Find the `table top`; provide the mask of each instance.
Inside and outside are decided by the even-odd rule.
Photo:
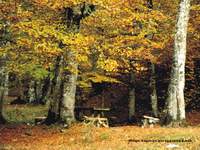
[[[102,107],[88,107],[82,106],[84,107],[80,106],[75,107],[76,110],[88,110],[101,111],[110,111],[110,108]]]
[[[94,107],[94,110],[97,111],[110,111],[110,108],[102,108]]]

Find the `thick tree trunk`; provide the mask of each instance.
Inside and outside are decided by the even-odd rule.
[[[8,95],[8,71],[7,73],[5,66],[6,68],[6,63],[7,59],[6,56],[7,58],[6,54],[3,54],[3,56],[1,56],[0,61],[0,124],[6,123],[6,119],[4,118],[3,111],[4,97]],[[4,24],[4,28],[3,26],[2,31],[0,37],[1,38],[0,43],[0,47],[3,46],[5,46],[8,41],[9,40],[5,38],[8,32],[9,25],[8,22],[3,22]]]
[[[60,120],[60,101],[62,97],[62,93],[61,84],[62,86],[61,77],[61,67],[63,59],[63,57],[59,56],[58,56],[55,64],[54,75],[54,77],[52,81],[50,95],[50,105],[47,118],[46,121],[47,124],[51,124],[56,122]]]
[[[6,119],[4,118],[3,111],[3,106],[5,94],[5,88],[6,90],[5,85],[6,73],[7,75],[5,68],[5,60],[3,57],[0,61],[0,124],[6,123]]]
[[[0,124],[2,124],[6,123],[6,121],[3,114],[3,109],[4,95],[4,88],[2,87],[0,87]]]
[[[69,51],[67,55],[68,64],[66,65],[62,65],[65,67],[70,68],[70,71],[68,68],[68,70],[63,72],[63,96],[61,106],[61,119],[64,124],[71,125],[71,123],[75,121],[74,109],[75,105],[76,86],[77,82],[78,69],[78,65],[75,59],[76,54],[74,53],[76,52]]]
[[[190,1],[191,0],[181,0],[180,5],[176,29],[175,40],[174,49],[173,62],[172,66],[170,83],[168,89],[168,96],[166,105],[167,111],[167,115],[166,122],[168,124],[174,124],[174,122],[181,122],[186,119],[185,118],[185,105],[184,96],[185,76],[185,70],[186,50],[186,45],[187,29],[189,17]]]
[[[150,95],[151,103],[152,112],[155,117],[158,117],[158,101],[157,97],[156,84],[156,79],[155,64],[153,63],[151,63],[151,71],[150,86],[150,93],[151,91]]]
[[[135,104],[135,74],[133,70],[132,70],[130,74],[130,80],[129,95],[129,121],[132,121],[134,116],[135,116],[135,109],[136,111]]]

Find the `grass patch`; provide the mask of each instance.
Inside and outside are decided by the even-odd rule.
[[[8,122],[13,123],[34,123],[34,121],[35,117],[44,116],[46,116],[48,111],[48,107],[46,104],[45,106],[41,105],[34,105],[28,104],[30,105],[5,105],[4,110],[4,115]]]
[[[108,140],[109,138],[109,137],[108,133],[101,133],[99,137],[101,140]]]

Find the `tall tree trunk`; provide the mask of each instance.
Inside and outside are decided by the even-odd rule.
[[[5,90],[4,95],[7,96],[9,95],[9,75],[10,74],[6,73],[5,78]]]
[[[155,64],[151,62],[151,70],[150,85],[150,90],[151,94],[150,92],[151,106],[153,115],[156,117],[158,116],[158,105],[157,102],[158,104],[157,100],[158,102],[157,98],[156,85],[156,79],[155,68]],[[153,9],[153,0],[147,0],[147,6],[149,9]],[[154,35],[155,34],[149,34],[145,36],[147,37],[146,38],[150,39],[151,41],[152,39]]]
[[[0,124],[2,124],[6,123],[6,121],[3,114],[3,110],[4,96],[4,89],[5,91],[4,87],[1,86],[0,89]]]
[[[167,110],[166,123],[172,125],[177,121],[181,123],[185,118],[185,105],[184,96],[185,76],[185,70],[186,50],[186,45],[187,29],[189,17],[190,4],[190,0],[181,0],[180,5],[178,16],[178,18],[176,28],[175,40],[174,47],[173,62],[172,66],[170,83],[168,89],[168,96],[166,106]]]
[[[150,90],[151,94],[150,92],[151,105],[152,111],[154,116],[157,117],[158,115],[158,101],[157,97],[156,84],[156,79],[155,64],[153,63],[151,63],[151,70],[150,85]]]
[[[135,116],[136,107],[135,109],[136,105],[135,107],[135,74],[133,69],[130,73],[130,80],[129,95],[129,121],[132,121],[134,116]]]
[[[7,58],[5,57],[7,57],[5,53],[4,53],[2,57],[1,55],[0,62],[0,124],[5,123],[6,123],[6,119],[4,118],[3,111],[4,97],[8,95],[8,72],[6,70],[5,65],[6,67],[6,62]],[[9,23],[8,21],[2,22],[4,25],[1,32],[0,39],[0,47],[5,46],[10,39],[6,38],[8,34]]]
[[[35,82],[36,81],[32,80],[29,82],[28,93],[27,99],[28,103],[31,103],[35,101]]]
[[[46,121],[47,124],[51,124],[56,122],[60,120],[60,101],[62,97],[61,84],[62,84],[61,79],[61,67],[63,59],[63,57],[62,56],[58,56],[56,60],[54,71],[54,79],[53,77],[51,86],[50,95],[50,105],[47,118]]]
[[[3,106],[5,94],[5,83],[6,75],[5,64],[5,60],[3,57],[0,61],[0,124],[6,123],[6,121],[3,114]]]
[[[75,121],[74,109],[75,105],[76,86],[77,82],[78,68],[78,64],[75,59],[76,59],[75,56],[76,56],[75,52],[69,51],[67,55],[68,64],[66,65],[62,65],[65,67],[70,68],[70,70],[66,71],[63,72],[63,79],[62,79],[64,84],[63,85],[63,96],[61,106],[61,118],[62,122],[68,125],[72,125],[70,124]]]

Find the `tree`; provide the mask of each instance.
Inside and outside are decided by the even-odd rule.
[[[71,125],[71,123],[75,121],[74,109],[75,105],[75,99],[77,82],[78,72],[78,63],[79,63],[77,59],[78,53],[78,49],[73,49],[67,46],[68,45],[62,45],[65,50],[65,51],[62,56],[60,62],[61,60],[61,71],[59,75],[61,76],[61,82],[60,86],[61,94],[60,100],[58,100],[59,113],[59,121],[67,125]],[[90,14],[93,10],[94,12],[92,5],[84,3],[81,4],[73,7],[64,8],[65,17],[64,20],[66,22],[65,27],[67,31],[67,33],[72,35],[72,37],[74,36],[76,37],[79,33],[80,25],[80,21]]]
[[[0,14],[1,12],[0,21],[0,124],[3,123],[7,122],[6,121],[3,114],[3,109],[4,99],[8,92],[7,87],[8,89],[8,71],[6,67],[7,62],[8,60],[6,52],[6,48],[9,44],[10,46],[11,39],[11,35],[8,30],[10,25],[10,21],[13,19],[9,19],[7,18],[10,14],[10,18],[12,18],[11,15],[13,13],[12,8],[13,7],[12,3],[8,4],[9,5],[4,5],[4,3],[0,3]],[[10,9],[9,7],[10,5]]]
[[[54,74],[53,77],[51,85],[50,94],[50,106],[48,111],[48,115],[46,121],[47,124],[51,124],[59,121],[60,119],[60,104],[63,92],[61,88],[61,70],[62,60],[61,56],[57,56],[57,57],[53,73]]]
[[[6,55],[4,52],[1,52],[0,55],[0,124],[3,123],[7,122],[6,121],[3,114],[3,109],[4,99],[7,93],[7,87],[8,89],[7,85],[8,81],[7,75],[8,77],[8,73],[6,69],[6,64],[7,60]],[[6,45],[8,41],[8,39],[4,37],[8,36],[6,35],[7,29],[7,24],[3,24],[5,25],[0,31],[1,31],[0,38],[1,41],[0,46],[0,50],[1,48],[3,49]]]
[[[168,90],[168,97],[166,103],[167,114],[166,119],[166,123],[169,124],[173,125],[176,121],[180,122],[180,123],[185,120],[185,105],[184,96],[185,76],[185,71],[186,51],[186,45],[187,29],[189,17],[190,4],[190,0],[181,0],[178,15],[176,27],[176,31],[174,43],[174,48],[173,61],[171,71],[171,76],[169,85]]]
[[[5,93],[6,89],[5,85],[6,75],[5,64],[6,60],[5,62],[5,57],[3,57],[2,59],[1,57],[0,66],[0,124],[3,123],[7,122],[6,121],[3,114],[3,108]]]
[[[136,84],[135,73],[133,66],[132,69],[130,72],[130,78],[129,93],[129,106],[128,104],[129,108],[129,121],[132,121],[133,119],[134,116],[135,118],[136,109],[136,105],[134,104],[136,104],[135,89]]]
[[[156,77],[155,64],[153,63],[149,64],[151,65],[151,69],[150,82],[150,94],[151,104],[152,112],[155,117],[158,117],[158,100],[157,96],[156,81]]]

